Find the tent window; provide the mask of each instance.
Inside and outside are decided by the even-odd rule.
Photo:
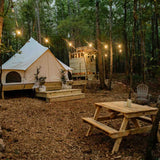
[[[20,74],[14,71],[12,71],[8,73],[6,77],[6,83],[12,83],[17,82],[21,82],[21,78]]]

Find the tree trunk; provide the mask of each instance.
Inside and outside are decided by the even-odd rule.
[[[112,77],[113,69],[113,56],[112,41],[112,0],[110,0],[110,71],[108,85],[108,89],[111,90]]]
[[[153,13],[151,20],[152,33],[151,38],[152,36],[152,52],[151,50],[152,54],[152,58],[151,65],[154,65],[155,61],[156,63],[155,58],[155,52],[156,48],[155,43],[155,13]],[[155,78],[155,70],[152,69],[152,71],[151,69],[149,73],[151,74],[152,78]]]
[[[71,11],[70,10],[70,0],[67,1],[68,12],[68,16],[70,16],[71,12],[70,14]]]
[[[0,0],[0,43],[1,45],[2,38],[2,34],[3,22],[3,18],[4,14],[3,16],[4,12],[4,0]]]
[[[129,95],[129,99],[131,99],[132,87],[133,83],[132,85],[133,81],[133,55],[135,55],[135,43],[136,29],[137,15],[136,16],[137,10],[137,0],[134,0],[134,4],[133,15],[134,22],[133,27],[133,31],[132,46],[132,51],[130,53],[130,88]]]
[[[4,17],[3,19],[4,13],[4,0],[0,0],[0,46],[2,42],[2,37],[3,25],[3,21]],[[0,49],[0,98],[4,98],[3,92],[1,91],[3,91],[2,78],[2,54]],[[1,49],[1,45],[0,47]]]
[[[139,0],[139,5],[140,9],[139,7],[140,11],[140,31],[141,35],[140,33],[141,45],[141,66],[142,70],[141,74],[143,78],[143,84],[145,81],[145,65],[146,67],[145,62],[145,35],[144,31],[145,33],[144,28],[143,22],[144,24],[143,19],[143,15],[141,5]]]
[[[100,29],[99,14],[99,0],[96,0],[96,40],[97,44],[98,56],[98,64],[99,72],[100,84],[100,88],[103,89],[105,88],[104,75],[103,69],[102,58],[101,46],[100,37]]]
[[[126,28],[127,30],[126,26],[127,18],[127,0],[125,0],[124,5],[124,38],[125,52],[125,57],[126,55],[125,60],[125,71],[127,79],[127,83],[128,81],[129,76],[128,78],[129,75],[129,70],[128,55],[128,42],[127,33]]]
[[[154,28],[155,20],[155,15],[153,12],[153,15],[151,19],[152,33],[152,58],[156,57],[155,56],[155,35],[154,37],[155,31],[155,26]]]
[[[154,156],[153,158],[152,151],[154,149],[157,142],[157,136],[158,128],[160,120],[160,105],[157,104],[158,109],[159,108],[154,122],[153,123],[153,124],[150,134],[148,138],[148,142],[146,150],[145,159],[146,160],[154,160],[155,158]]]
[[[35,7],[37,17],[37,21],[38,35],[38,40],[40,44],[41,42],[41,33],[40,22],[39,9],[39,0],[36,0],[36,9]]]
[[[78,16],[80,13],[80,2],[79,1],[81,0],[77,0],[77,4],[78,12]]]
[[[159,58],[158,63],[160,66],[160,48],[159,35],[158,23],[159,15],[158,8],[157,4],[158,6],[157,1],[154,1],[155,17],[155,27],[156,41],[156,47],[158,51]]]

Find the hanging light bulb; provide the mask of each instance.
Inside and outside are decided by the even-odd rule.
[[[69,44],[70,48],[72,45],[72,43],[70,41]]]
[[[11,9],[14,14],[14,8]]]
[[[14,8],[12,3],[11,10],[14,14]]]
[[[16,32],[17,35],[21,35],[21,30],[17,29]]]
[[[104,48],[107,49],[108,49],[108,45],[105,45]]]
[[[92,47],[93,46],[92,43],[89,43],[89,47]]]
[[[121,45],[119,43],[118,48],[121,48]]]
[[[49,39],[47,38],[45,38],[45,43],[48,43],[49,41]]]

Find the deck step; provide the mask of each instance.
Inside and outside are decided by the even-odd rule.
[[[36,92],[36,97],[38,97],[45,98],[47,102],[58,101],[64,101],[71,100],[80,99],[85,97],[85,94],[81,92],[81,89],[64,89],[60,90],[52,91]]]
[[[83,93],[79,93],[77,94],[70,94],[66,95],[54,96],[50,98],[46,98],[46,102],[60,101],[76,100],[77,99],[85,98],[85,94]]]
[[[93,119],[94,118],[90,118],[86,117],[88,118],[82,118],[84,122],[86,122],[92,125],[97,128],[102,130],[108,133],[109,134],[113,134],[118,132],[118,131],[108,126],[107,126],[104,124]]]
[[[41,97],[51,98],[55,96],[60,96],[72,94],[80,94],[81,93],[81,89],[64,89],[60,90],[56,90],[52,91],[54,90],[50,91],[38,92],[37,91],[36,96]]]

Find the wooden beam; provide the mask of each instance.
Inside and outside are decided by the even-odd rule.
[[[118,138],[117,138],[115,142],[112,150],[112,154],[115,154],[113,153],[118,152],[121,141],[122,141],[122,137]],[[119,132],[125,131],[126,128],[128,123],[128,119],[125,117],[124,117],[119,131],[121,131]]]
[[[117,130],[110,127],[102,123],[97,121],[92,118],[82,118],[84,122],[85,122],[92,125],[97,128],[101,130],[107,132],[105,133],[112,134],[118,132]]]
[[[102,107],[101,106],[97,106],[96,111],[95,111],[93,119],[96,120],[97,120],[100,110]],[[89,136],[91,133],[94,127],[92,126],[94,125],[91,125],[88,130],[86,134],[86,136]]]
[[[140,128],[140,125],[137,119],[135,118],[133,118],[131,119],[134,124],[136,128]]]
[[[138,134],[145,133],[150,131],[152,127],[152,125],[148,125],[150,126],[146,126],[139,128],[129,129],[131,130],[120,131],[116,133],[110,134],[110,137],[114,139],[116,138],[123,137],[130,135]],[[160,124],[159,127],[160,129]]]
[[[152,119],[150,117],[143,116],[135,118],[141,120],[145,122],[152,123]]]
[[[144,111],[136,113],[131,113],[127,114],[129,113],[123,115],[127,118],[132,118],[144,116],[149,115],[156,115],[157,111],[158,110],[155,110],[151,111]]]
[[[97,120],[98,121],[105,121],[113,119],[123,118],[124,116],[122,114],[118,114],[120,115],[117,115],[113,117],[111,115],[102,117],[98,117]]]

